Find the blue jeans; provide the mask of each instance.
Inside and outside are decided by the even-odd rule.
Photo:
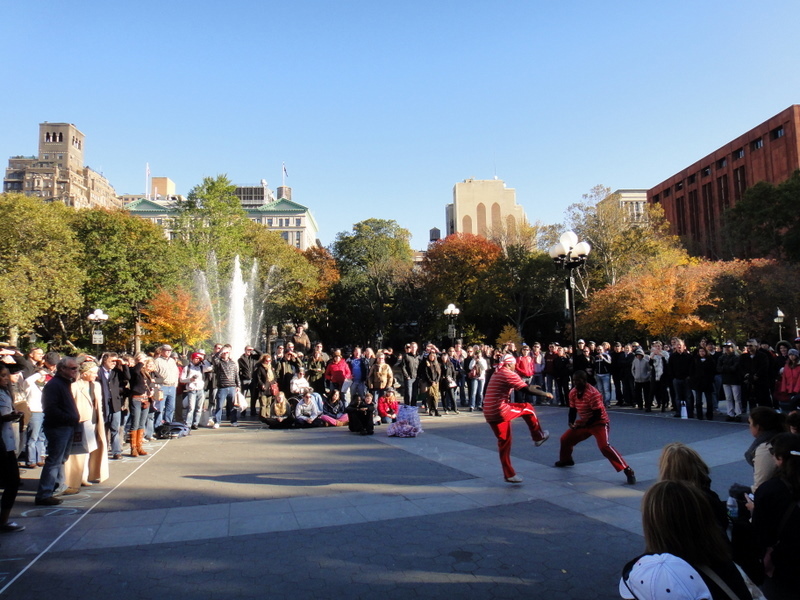
[[[217,391],[214,415],[215,424],[219,424],[222,419],[222,414],[223,406],[226,406],[231,423],[235,423],[238,422],[238,410],[232,405],[235,399],[236,389],[235,387],[227,387],[223,388],[218,388]]]
[[[44,419],[44,412],[32,412],[28,426],[27,445],[27,463],[34,464],[42,461],[45,453],[45,436],[42,427]]]
[[[163,418],[163,422],[170,423],[172,422],[174,415],[176,399],[176,386],[162,386],[161,387],[163,406],[163,410],[162,414]]]
[[[122,411],[116,411],[107,416],[107,431],[108,429],[111,445],[111,450],[112,454],[122,454],[122,445],[119,433],[122,419]]]
[[[185,420],[185,424],[190,427],[199,426],[203,410],[204,398],[204,394],[203,390],[197,390],[193,391],[187,391],[184,396],[187,406]]]
[[[130,399],[130,415],[129,420],[130,426],[130,430],[133,431],[141,429],[144,430],[148,422],[149,408],[141,408],[141,401],[133,398]]]
[[[469,395],[470,408],[482,408],[483,394],[484,379],[472,379],[470,382],[470,397]]]
[[[546,392],[553,394],[553,398],[552,403],[557,404],[560,400],[558,391],[558,387],[557,382],[555,376],[551,375],[545,374],[545,384],[544,388]]]
[[[41,472],[39,484],[36,495],[39,500],[52,497],[58,487],[65,483],[65,474],[64,465],[69,457],[72,442],[75,430],[74,426],[47,427],[43,429],[47,440],[48,454]]]
[[[416,405],[415,390],[416,378],[406,378],[404,381],[404,390],[405,404],[410,405]]]
[[[611,374],[597,374],[596,376],[597,386],[602,395],[604,404],[607,408],[609,406],[612,398],[611,379]]]

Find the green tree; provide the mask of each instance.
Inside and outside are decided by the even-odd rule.
[[[86,277],[82,290],[85,309],[102,308],[110,317],[106,330],[113,341],[121,345],[127,343],[132,335],[139,308],[143,307],[161,288],[169,289],[177,285],[181,279],[181,266],[176,253],[160,227],[147,220],[131,215],[123,210],[88,209],[75,212],[71,221],[71,225],[82,248],[78,262]],[[184,281],[192,281],[188,276],[183,276]]]
[[[797,209],[800,202],[800,170],[796,170],[788,180],[777,185],[766,182],[760,182],[747,189],[742,199],[734,206],[725,212],[722,238],[725,248],[725,255],[745,259],[774,257],[800,261],[800,214]]]
[[[306,319],[307,297],[319,288],[318,272],[299,249],[289,245],[279,234],[255,223],[249,222],[245,224],[243,236],[237,253],[258,261],[259,281],[258,297],[264,304],[266,322],[280,326],[286,321],[302,322]]]
[[[372,218],[355,224],[350,232],[339,232],[332,246],[332,252],[342,278],[335,287],[335,313],[341,342],[356,339],[362,340],[374,335],[383,336],[394,324],[394,300],[399,284],[410,275],[413,263],[413,253],[409,244],[410,232],[401,227],[393,220],[385,220]]]
[[[192,269],[206,270],[209,255],[213,250],[220,268],[220,275],[225,277],[229,274],[235,255],[242,253],[244,236],[249,221],[239,199],[235,194],[236,186],[224,175],[219,175],[215,178],[207,177],[190,191],[186,200],[177,202],[177,213],[173,225],[173,229],[179,242],[177,249],[186,253],[187,262]]]
[[[72,210],[58,202],[46,203],[37,198],[12,193],[0,194],[0,211],[4,216],[0,224],[0,273],[3,283],[0,287],[0,327],[5,328],[12,343],[16,344],[18,335],[36,329],[50,339],[61,337],[65,341],[71,337],[64,324],[64,316],[79,310],[83,304],[80,292],[85,276],[79,265],[79,247],[74,233],[68,225]]]
[[[509,247],[504,255],[491,268],[485,285],[479,286],[486,298],[485,305],[491,307],[495,320],[500,319],[513,325],[520,336],[529,339],[534,339],[544,334],[553,332],[561,312],[561,306],[563,302],[563,280],[562,273],[556,270],[549,255],[537,249],[531,251],[522,246],[515,245]]]

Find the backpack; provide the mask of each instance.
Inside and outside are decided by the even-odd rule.
[[[154,433],[157,439],[170,439],[182,437],[190,434],[190,428],[183,423],[176,421],[169,423],[164,423],[156,428]]]

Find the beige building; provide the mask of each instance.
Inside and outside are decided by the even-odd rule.
[[[85,136],[73,124],[44,122],[39,125],[38,156],[18,156],[10,158],[3,182],[3,192],[17,192],[42,198],[48,201],[62,201],[66,205],[78,208],[117,208],[122,206],[113,187],[103,175],[84,165],[84,144]]]
[[[503,181],[498,179],[486,180],[478,180],[470,178],[455,184],[453,191],[453,203],[446,206],[446,234],[467,233],[486,236],[492,229],[511,227],[527,222],[523,208],[516,203],[515,189],[506,187]]]
[[[627,214],[628,221],[632,223],[642,223],[646,221],[647,189],[620,189],[615,191],[604,200],[613,199],[619,202],[619,206],[624,209]]]

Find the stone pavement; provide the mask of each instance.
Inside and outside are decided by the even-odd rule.
[[[592,439],[575,448],[576,467],[555,470],[559,436],[566,427],[566,408],[538,407],[539,418],[553,436],[544,446],[534,449],[523,422],[515,423],[514,466],[526,482],[515,486],[503,482],[494,437],[479,412],[436,418],[423,417],[424,434],[412,439],[387,438],[382,425],[373,436],[361,437],[340,428],[271,432],[252,422],[236,428],[197,431],[185,439],[149,443],[149,456],[111,463],[112,478],[67,499],[60,507],[37,507],[32,503],[39,470],[28,471],[13,514],[27,531],[0,537],[0,596],[11,598],[161,598],[177,595],[188,598],[282,598],[453,597],[616,598],[619,573],[625,562],[643,550],[639,508],[642,494],[657,476],[656,462],[663,444],[678,440],[694,446],[711,466],[715,490],[724,498],[732,481],[747,482],[753,475],[741,456],[752,439],[745,424],[687,421],[656,413],[612,409],[612,442],[635,469],[639,482],[633,487],[600,455]]]

